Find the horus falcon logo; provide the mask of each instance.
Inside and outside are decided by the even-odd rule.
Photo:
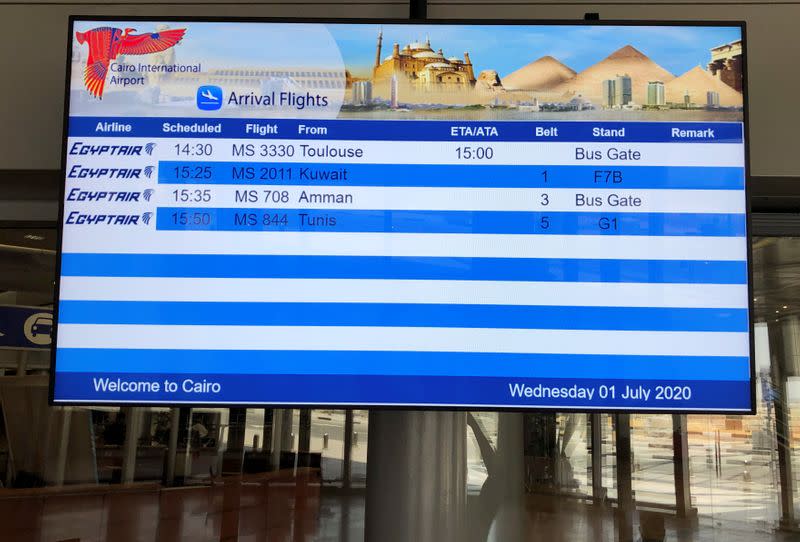
[[[172,47],[181,41],[187,29],[171,29],[141,34],[131,34],[136,30],[131,28],[122,29],[110,27],[100,27],[84,32],[76,32],[76,39],[79,44],[88,43],[89,53],[84,74],[85,85],[90,94],[102,100],[103,91],[110,62],[120,55],[142,55],[160,52]]]

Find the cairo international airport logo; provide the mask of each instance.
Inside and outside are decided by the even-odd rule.
[[[187,29],[171,29],[141,34],[131,34],[136,30],[132,28],[121,29],[110,27],[100,27],[84,32],[76,32],[76,38],[79,44],[88,43],[89,53],[84,74],[85,85],[90,94],[102,100],[103,91],[110,64],[119,55],[142,55],[160,52],[168,49],[180,42]]]

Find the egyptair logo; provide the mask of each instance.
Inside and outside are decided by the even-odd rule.
[[[141,34],[131,34],[136,30],[131,28],[122,29],[110,27],[100,27],[84,32],[76,32],[76,39],[79,44],[88,43],[89,53],[84,74],[85,85],[90,94],[102,100],[103,91],[110,64],[119,55],[142,55],[160,52],[172,47],[181,41],[187,29],[171,29]]]

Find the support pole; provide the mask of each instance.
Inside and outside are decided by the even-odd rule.
[[[497,476],[500,490],[496,516],[490,526],[489,539],[506,542],[521,542],[529,538],[528,521],[524,500],[525,494],[524,437],[524,426],[523,415],[519,413],[498,413],[498,422],[497,448],[494,460],[494,473],[490,476]]]
[[[121,410],[125,413],[126,429],[125,438],[123,448],[123,453],[121,482],[122,484],[134,482],[138,443],[141,430],[141,409],[136,407],[126,407]]]
[[[181,425],[186,429],[185,450],[183,456],[183,470],[182,483],[186,483],[187,480],[192,477],[192,437],[191,432],[193,414],[193,410],[191,408],[182,409],[182,419],[185,419],[185,425],[182,421]],[[221,437],[222,433],[220,430],[218,437]],[[218,447],[222,443],[218,441]]]
[[[781,517],[780,522],[782,529],[797,531],[800,527],[794,509],[794,479],[791,452],[790,423],[788,411],[786,382],[790,371],[794,370],[794,361],[800,352],[800,320],[796,317],[788,317],[775,324],[768,324],[768,330],[772,383],[775,390],[774,404],[775,426],[780,484]]]
[[[692,508],[691,503],[690,475],[687,424],[687,419],[685,415],[672,414],[673,434],[673,460],[676,506],[676,513],[679,518],[687,518],[696,515],[696,509]]]
[[[351,486],[352,470],[352,449],[353,439],[354,417],[353,410],[349,409],[345,411],[343,449],[342,488],[349,489]]]
[[[464,527],[466,516],[466,412],[416,411],[372,411],[370,415],[365,537],[366,542],[461,542],[465,539]]]
[[[409,18],[413,20],[423,20],[427,19],[427,0],[410,0],[409,4],[410,10],[410,14]]]
[[[293,409],[282,409],[282,422],[280,448],[283,451],[291,451],[294,449],[294,445],[292,429],[293,421]]]
[[[617,482],[617,499],[618,503],[617,516],[618,538],[619,542],[630,542],[634,541],[633,532],[634,500],[632,486],[632,461],[630,427],[630,414],[615,414]]]
[[[273,471],[279,470],[280,466],[280,458],[282,447],[283,423],[283,409],[275,409],[273,412],[273,424],[272,433],[271,454],[270,463]]]
[[[167,461],[165,477],[165,485],[172,486],[175,480],[177,453],[177,448],[180,425],[180,408],[172,408],[170,412],[170,428],[167,452]]]
[[[796,530],[800,528],[794,509],[793,497],[794,487],[792,460],[790,447],[791,443],[789,436],[789,419],[786,402],[786,389],[785,382],[781,382],[777,385],[779,398],[775,403],[774,409],[775,413],[776,433],[780,482],[781,518],[781,527],[790,530]]]
[[[310,452],[311,425],[311,409],[301,409],[299,413],[298,444],[298,452]]]
[[[69,446],[71,426],[72,409],[69,407],[62,407],[60,419],[61,419],[59,439],[57,447],[57,452],[55,470],[53,478],[53,483],[58,486],[64,483],[67,459]]]
[[[264,409],[263,417],[262,442],[262,452],[269,452],[272,450],[275,409]]]
[[[220,530],[220,542],[234,542],[238,540],[240,519],[242,484],[241,479],[244,454],[247,408],[229,408],[229,430],[225,455],[223,462],[223,474],[228,474],[222,478],[223,487],[222,516]]]
[[[241,474],[244,460],[246,423],[247,408],[230,408],[229,413],[228,432],[226,449],[224,453],[222,474]]]
[[[29,351],[22,351],[19,356],[18,364],[17,369],[17,377],[23,377],[27,375],[27,368],[29,357]]]
[[[593,501],[597,504],[605,501],[606,497],[606,493],[602,483],[602,424],[602,415],[598,413],[592,413],[590,416],[591,434],[590,438],[591,454],[591,472],[592,494]]]

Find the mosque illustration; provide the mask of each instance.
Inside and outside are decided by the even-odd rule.
[[[416,42],[407,44],[401,49],[399,43],[393,43],[392,53],[381,61],[381,55],[383,36],[380,30],[377,39],[376,52],[372,78],[375,83],[385,82],[393,77],[402,77],[419,87],[454,87],[460,89],[471,88],[476,82],[473,68],[468,51],[464,53],[464,58],[453,57],[445,58],[442,49],[434,51],[428,37],[424,42]]]

